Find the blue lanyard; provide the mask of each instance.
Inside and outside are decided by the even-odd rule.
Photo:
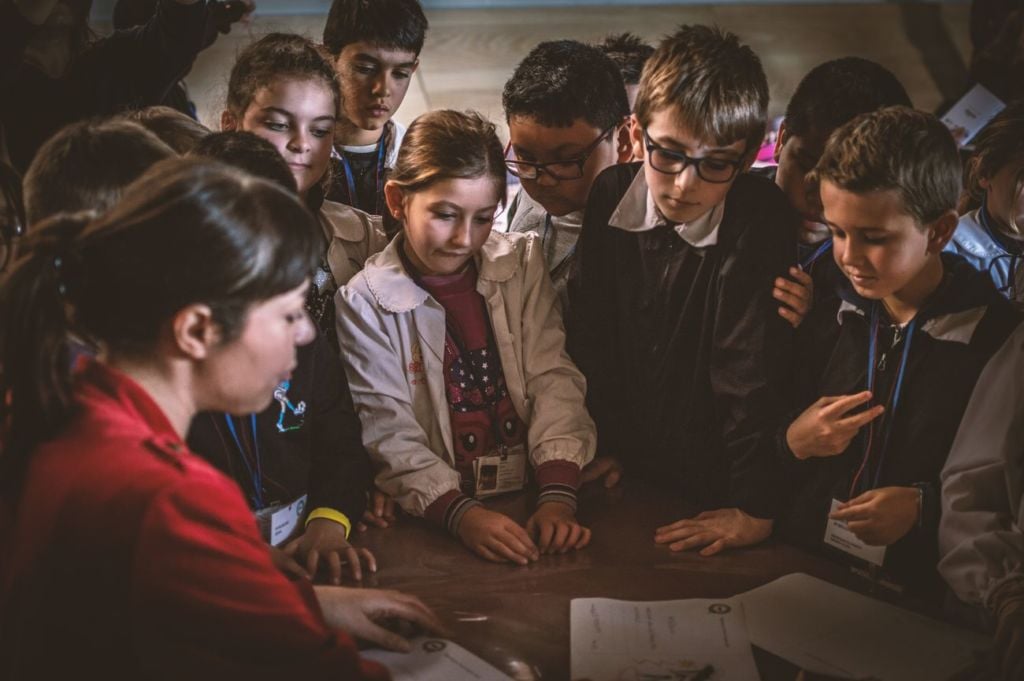
[[[818,259],[832,248],[833,243],[831,238],[827,238],[816,250],[802,261],[800,263],[800,269],[806,272]]]
[[[386,126],[378,143],[378,154],[376,172],[375,215],[383,215],[381,199],[383,186],[384,156],[389,136]],[[341,151],[340,156],[345,175],[349,201],[349,205],[357,208],[357,194],[354,176],[350,163],[344,151]]]
[[[250,415],[250,420],[253,448],[254,467],[249,464],[246,450],[240,439],[231,414],[224,414],[229,431],[239,450],[243,462],[251,479],[254,491],[253,500],[257,510],[264,508],[262,484],[262,471],[255,414]]]
[[[917,320],[916,315],[907,325],[903,341],[904,345],[895,380],[886,409],[884,431],[882,435],[882,445],[871,488],[877,488],[888,449],[889,440],[896,415]],[[867,389],[874,394],[878,335],[880,323],[879,308],[880,304],[876,302],[872,307],[870,317],[871,332],[869,340],[867,374]],[[851,491],[851,497],[869,461],[874,432],[874,421],[869,426],[869,436],[864,448],[864,459],[854,479]]]

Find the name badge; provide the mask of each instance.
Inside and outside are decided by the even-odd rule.
[[[478,458],[473,462],[475,483],[475,497],[480,498],[523,489],[525,485],[527,456],[525,445],[518,445],[501,452],[495,450],[490,454]]]
[[[288,505],[277,505],[263,509],[256,514],[258,524],[264,539],[273,546],[277,546],[292,538],[304,517],[308,495],[303,495]]]
[[[826,528],[824,543],[839,549],[862,560],[880,567],[883,563],[886,550],[886,546],[872,546],[865,543],[856,536],[848,527],[846,521],[829,518]],[[831,505],[830,513],[835,512],[842,502],[833,498]]]

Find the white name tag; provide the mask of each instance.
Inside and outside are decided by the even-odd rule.
[[[479,498],[523,489],[525,485],[526,463],[527,458],[525,448],[522,444],[507,450],[504,455],[496,453],[477,458],[474,462],[475,496]]]
[[[308,495],[303,495],[288,505],[279,505],[266,508],[256,513],[257,521],[264,539],[273,546],[278,546],[293,537],[304,516]]]
[[[868,545],[858,538],[848,527],[846,522],[829,518],[827,525],[824,539],[825,543],[879,567],[883,564],[886,550],[886,546],[874,546]],[[830,513],[835,512],[842,502],[832,499]]]

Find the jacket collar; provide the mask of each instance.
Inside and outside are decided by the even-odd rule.
[[[399,251],[404,241],[404,234],[400,234],[397,238],[393,239],[384,250],[367,261],[363,273],[369,290],[380,308],[393,313],[406,313],[422,305],[430,295],[417,285],[404,268]],[[520,266],[512,239],[503,233],[492,231],[475,259],[478,271],[478,280],[499,283],[507,281],[515,275]]]
[[[642,165],[609,220],[609,225],[625,231],[639,232],[647,231],[659,226],[670,224],[660,213],[647,184],[643,166]],[[715,206],[705,214],[690,222],[673,225],[673,229],[689,244],[697,249],[717,245],[719,228],[724,216],[724,201]]]
[[[944,268],[944,277],[938,288],[930,297],[917,315],[917,323],[920,329],[938,340],[950,340],[968,343],[990,304],[1001,299],[989,276],[978,271],[961,256],[944,251],[941,256]],[[841,302],[837,315],[838,321],[842,323],[845,312],[867,317],[873,305],[878,302],[861,297],[846,277],[842,277],[838,291]]]
[[[162,440],[182,446],[181,439],[163,411],[150,396],[148,392],[125,374],[107,366],[97,360],[87,356],[81,356],[76,364],[75,373],[75,395],[79,403],[108,412],[121,412],[135,423],[144,423],[146,428]]]

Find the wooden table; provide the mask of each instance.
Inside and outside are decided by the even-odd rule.
[[[370,530],[356,542],[373,550],[380,565],[379,572],[365,581],[367,586],[396,589],[417,595],[436,610],[450,628],[454,640],[514,678],[566,681],[570,678],[569,602],[576,597],[602,597],[630,600],[656,600],[730,597],[792,572],[802,572],[848,587],[855,580],[844,567],[775,541],[705,559],[693,552],[675,553],[653,543],[654,528],[692,514],[685,504],[650,486],[624,483],[614,490],[589,487],[581,494],[579,519],[594,532],[589,547],[567,555],[542,556],[538,562],[526,567],[489,563],[469,552],[457,540],[417,519],[401,516],[395,527]],[[768,653],[754,649],[763,681],[794,681],[800,670]],[[496,498],[487,505],[525,524],[535,497],[527,493]]]

